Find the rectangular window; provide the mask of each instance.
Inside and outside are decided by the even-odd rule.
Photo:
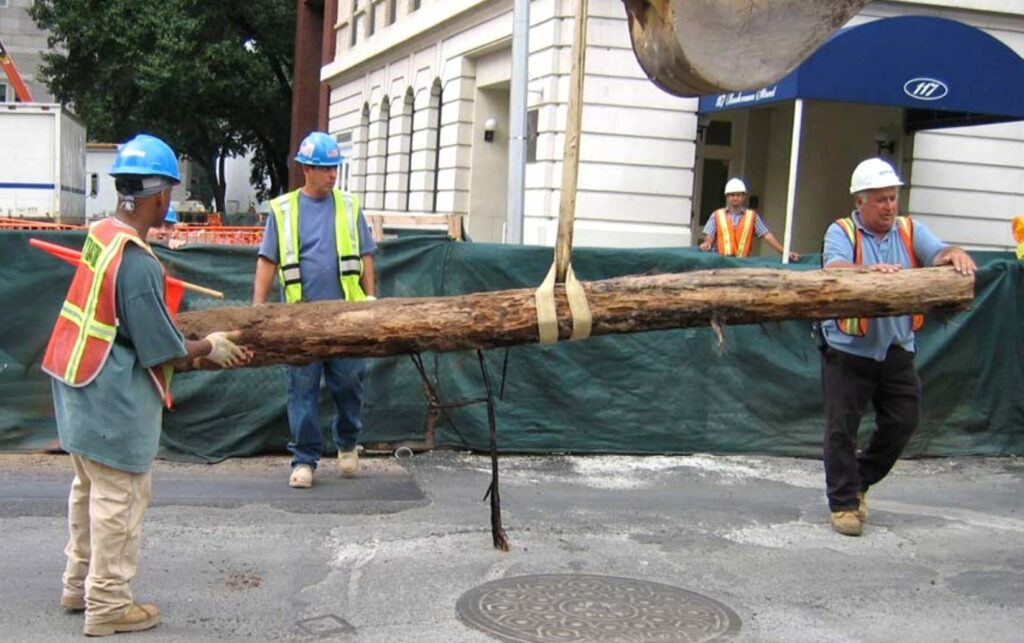
[[[351,40],[350,45],[355,46],[359,41],[360,32],[362,31],[364,23],[365,14],[361,13],[360,14],[354,15],[351,24]]]
[[[0,103],[7,102],[7,85],[4,83],[0,83]]]
[[[397,18],[397,4],[398,0],[389,0],[388,5],[388,11],[387,24],[389,25],[394,24]]]
[[[726,121],[718,121],[712,120],[708,126],[705,135],[704,143],[708,145],[726,146],[727,147],[731,145],[732,122]]]
[[[527,111],[526,134],[526,163],[537,162],[537,145],[539,118],[539,109],[532,109]]]
[[[410,0],[410,11],[415,11],[419,9],[421,5],[421,0]]]
[[[377,9],[380,3],[371,3],[369,10],[369,23],[368,36],[372,36],[376,32],[377,18]]]

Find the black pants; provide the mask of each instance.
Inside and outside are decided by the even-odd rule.
[[[822,352],[822,380],[826,417],[824,444],[824,462],[830,511],[855,510],[858,504],[857,494],[884,478],[894,465],[919,422],[921,385],[913,364],[913,354],[893,345],[889,350],[883,363],[830,348]],[[861,453],[857,454],[857,433],[868,401],[872,401],[876,415],[876,428]]]

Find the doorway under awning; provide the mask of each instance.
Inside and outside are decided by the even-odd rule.
[[[999,40],[981,30],[953,20],[926,16],[906,16],[883,19],[840,30],[793,72],[775,85],[754,90],[705,96],[699,99],[700,116],[733,110],[748,109],[789,101],[794,103],[793,126],[786,202],[785,257],[790,248],[804,100],[902,107],[904,130],[908,133],[920,130],[1024,120],[1024,60]]]

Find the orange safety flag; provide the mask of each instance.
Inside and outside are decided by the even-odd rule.
[[[64,246],[47,242],[34,238],[29,238],[29,244],[50,254],[74,266],[78,265],[81,256],[80,252]],[[173,318],[175,318],[183,298],[184,290],[184,281],[165,275],[165,282],[164,301]]]
[[[1018,243],[1018,246],[1016,250],[1016,255],[1019,260],[1024,260],[1024,215],[1014,217],[1012,221],[1012,228],[1014,237]]]

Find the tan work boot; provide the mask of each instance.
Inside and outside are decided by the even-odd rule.
[[[359,468],[359,459],[356,448],[348,451],[338,451],[338,470],[340,475],[346,477],[354,476]]]
[[[834,530],[842,534],[850,536],[860,536],[862,533],[862,524],[856,511],[845,510],[831,512],[831,522]]]
[[[861,523],[866,523],[869,514],[866,499],[866,491],[858,492],[858,506],[857,515]]]
[[[84,635],[93,637],[106,636],[124,632],[133,632],[151,629],[157,625],[159,618],[159,611],[156,605],[133,603],[128,613],[117,619],[100,623],[92,623],[86,622],[84,626]]]
[[[310,488],[313,483],[313,470],[311,466],[304,464],[299,464],[293,468],[289,480],[289,486],[293,488]]]
[[[62,594],[60,598],[60,605],[66,610],[70,612],[80,612],[86,609],[85,599],[81,596],[75,596],[67,594]]]

